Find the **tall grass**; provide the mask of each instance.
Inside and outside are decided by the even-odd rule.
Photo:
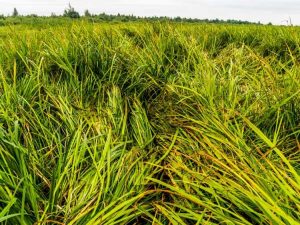
[[[162,23],[103,24],[93,25],[81,21],[71,24],[32,26],[20,25],[0,28],[0,223],[5,224],[220,224],[271,224],[294,225],[300,223],[300,106],[299,27],[282,27],[172,24]]]

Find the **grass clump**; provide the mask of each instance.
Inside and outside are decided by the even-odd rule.
[[[226,224],[300,224],[300,153],[299,135],[300,131],[299,28],[293,27],[207,25],[154,23],[100,24],[95,25],[80,21],[55,25],[43,25],[43,29],[39,26],[27,25],[5,26],[0,28],[0,95],[0,222],[4,224]]]

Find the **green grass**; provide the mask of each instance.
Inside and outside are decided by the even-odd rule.
[[[108,224],[246,224],[293,225],[300,224],[300,66],[300,29],[296,27],[209,25],[174,24],[162,23],[90,24],[83,21],[66,22],[56,25],[20,25],[0,27],[0,224]]]

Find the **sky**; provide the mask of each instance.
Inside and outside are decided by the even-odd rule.
[[[22,0],[0,0],[0,14],[11,14],[15,6],[20,14],[28,14],[49,15],[53,12],[58,15],[63,13],[69,2],[78,11],[82,14],[86,8],[92,13],[98,14],[103,12],[111,14],[132,14],[138,16],[165,16],[174,17],[178,16],[191,18],[210,19],[238,19],[266,23],[271,22],[274,24],[286,24],[290,17],[293,25],[300,25],[300,0],[108,0]]]

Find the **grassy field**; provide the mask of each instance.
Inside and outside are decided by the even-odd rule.
[[[71,224],[103,225],[124,224],[185,224],[296,225],[300,222],[300,28],[247,25],[221,25],[158,23],[106,23],[94,24],[78,21],[73,23],[3,26],[0,30],[0,224],[14,225]]]

